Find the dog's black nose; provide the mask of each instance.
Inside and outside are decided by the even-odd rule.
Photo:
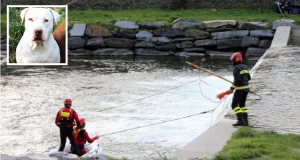
[[[41,35],[42,34],[42,30],[35,30],[35,34],[37,35]]]

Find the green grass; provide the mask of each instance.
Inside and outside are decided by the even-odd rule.
[[[6,28],[7,28],[6,26],[7,22],[6,24],[7,18],[7,14],[1,14],[1,33],[6,32]]]
[[[212,160],[240,160],[244,159],[261,160],[270,160],[274,159],[291,160],[291,159],[296,160],[300,160],[300,136],[291,134],[285,135],[281,135],[274,132],[260,132],[251,130],[251,128],[247,127],[243,127],[238,129],[238,131],[233,134],[231,138],[226,145],[219,154]]]
[[[69,11],[69,18],[71,19],[68,24],[81,23],[85,23],[88,25],[103,25],[109,23],[115,24],[114,23],[119,20],[125,20],[137,22],[145,22],[166,21],[168,22],[167,26],[171,26],[172,23],[175,19],[180,18],[199,21],[199,22],[215,20],[236,20],[248,22],[262,22],[262,21],[271,23],[276,20],[283,18],[281,14],[276,14],[273,10],[265,9],[222,9],[215,11],[208,9],[193,9],[173,11],[174,10],[148,9],[140,9],[138,10],[112,10],[114,11],[106,10],[97,10],[73,11]],[[300,18],[299,14],[297,15],[286,15],[286,18],[290,18],[295,20],[296,24],[300,25]]]

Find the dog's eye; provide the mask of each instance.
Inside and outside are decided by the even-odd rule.
[[[46,19],[43,21],[47,22],[50,20]]]
[[[29,18],[29,21],[33,22],[33,19],[31,18]]]

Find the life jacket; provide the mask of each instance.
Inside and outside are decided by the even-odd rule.
[[[79,145],[84,145],[86,143],[86,139],[83,135],[85,131],[84,129],[78,129],[76,132],[76,136],[78,144]]]
[[[58,116],[58,117],[57,125],[60,127],[71,127],[75,126],[74,117],[74,110],[69,108],[63,108],[61,109],[60,110]]]

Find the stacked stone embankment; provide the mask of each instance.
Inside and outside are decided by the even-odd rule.
[[[1,51],[0,64],[5,64],[7,61],[7,45],[6,32],[2,32],[4,33],[1,33]]]
[[[244,22],[232,20],[220,20],[200,22],[183,19],[178,19],[173,22],[172,28],[163,29],[167,22],[148,22],[138,23],[127,21],[117,21],[113,26],[120,28],[118,29],[109,30],[101,26],[91,25],[93,26],[88,26],[85,24],[74,24],[72,29],[69,30],[69,38],[68,43],[69,51],[69,55],[162,55],[185,56],[198,56],[202,57],[207,56],[228,56],[237,51],[241,52],[247,56],[261,56],[271,44],[275,31],[267,28],[271,28],[270,23],[256,22]]]
[[[146,9],[150,8],[171,9],[197,9],[210,8],[208,9],[215,8],[249,8],[253,9],[264,8],[273,9],[274,5],[276,1],[272,0],[213,0],[209,1],[205,0],[78,0],[68,6],[72,10],[102,9],[100,10],[107,9],[111,10],[118,9]],[[64,5],[74,1],[70,0],[42,0],[44,1],[38,0],[1,0],[1,9],[2,11],[6,10],[6,5]],[[300,6],[300,0],[291,0],[293,6]]]

